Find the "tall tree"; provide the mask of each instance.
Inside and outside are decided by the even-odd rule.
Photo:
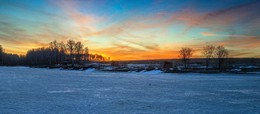
[[[56,40],[54,41],[49,43],[49,50],[50,48],[49,56],[50,60],[49,58],[49,66],[51,66],[53,62],[54,61],[55,61],[55,51],[57,47],[57,43]],[[55,64],[55,62],[53,63]]]
[[[67,52],[69,53],[72,65],[74,65],[74,61],[75,57],[74,59],[75,47],[75,41],[72,40],[68,40],[66,45],[67,47]]]
[[[203,47],[202,53],[205,58],[206,62],[206,69],[208,69],[209,63],[211,59],[212,57],[213,59],[215,48],[215,46],[211,45],[205,45],[207,46]]]
[[[77,42],[75,45],[76,59],[76,60],[78,63],[83,54],[83,49],[84,45],[80,42]]]
[[[218,67],[219,71],[222,71],[223,65],[228,56],[229,53],[227,49],[222,45],[218,46],[217,45],[215,53],[218,60]]]
[[[190,58],[192,57],[194,50],[190,48],[185,47],[183,48],[179,51],[179,55],[182,60],[184,64],[185,69],[187,69],[189,65]]]
[[[3,65],[3,60],[4,56],[3,49],[2,45],[0,45],[0,65]]]
[[[84,61],[89,61],[89,51],[88,47],[85,47],[84,52]]]
[[[59,50],[58,48],[59,52],[59,53],[58,57],[59,55],[58,59],[59,57],[59,62],[57,63],[62,64],[60,63],[64,62],[66,55],[66,46],[63,42],[59,42],[61,43],[58,43],[58,46]]]

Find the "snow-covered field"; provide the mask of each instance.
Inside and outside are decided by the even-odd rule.
[[[96,71],[92,69],[85,71],[72,71],[53,69],[41,69],[22,67],[0,67],[0,113],[35,113],[33,114],[47,113],[128,113],[187,113],[260,113],[260,78],[259,74],[241,74],[237,75],[233,74],[167,74],[156,71],[152,72],[128,73],[102,72]]]

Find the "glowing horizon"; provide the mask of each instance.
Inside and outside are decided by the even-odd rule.
[[[181,47],[192,47],[195,51],[194,57],[201,57],[200,51],[202,47],[208,44],[215,45],[224,45],[230,52],[230,57],[240,57],[244,58],[249,57],[260,58],[260,13],[260,1],[256,0],[239,0],[217,1],[199,0],[195,1],[183,0],[179,1],[165,0],[100,0],[88,0],[86,1],[78,0],[3,0],[0,3],[0,43],[6,50],[6,52],[18,54],[25,54],[29,49],[47,46],[49,42],[56,40],[65,42],[70,39],[81,42],[90,49],[90,53],[96,53],[111,57],[112,60],[134,60],[157,59],[165,59],[178,58],[178,52]]]

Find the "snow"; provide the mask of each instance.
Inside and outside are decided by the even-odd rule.
[[[150,71],[142,71],[139,73],[146,74],[158,74],[163,72],[160,70],[152,70]]]
[[[241,71],[241,69],[232,69],[229,71],[237,72]]]
[[[249,68],[247,69],[254,68],[259,68],[256,66],[241,66],[238,68]]]
[[[95,72],[97,70],[93,68],[88,68],[90,69],[85,70],[85,72],[90,73],[91,72]]]
[[[89,69],[85,71],[63,70],[55,69],[45,69],[21,67],[0,67],[0,113],[23,113],[27,114],[42,113],[200,113],[260,113],[260,74],[203,74],[189,73],[181,74],[162,73],[158,71],[138,72],[133,73],[125,72],[103,72],[93,69]]]

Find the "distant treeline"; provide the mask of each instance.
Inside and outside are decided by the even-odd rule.
[[[59,65],[70,66],[74,67],[74,65],[83,65],[88,62],[93,61],[97,62],[110,61],[110,57],[104,57],[98,54],[90,54],[88,47],[84,47],[84,45],[80,42],[76,42],[72,40],[68,40],[66,43],[54,41],[49,43],[49,47],[45,47],[28,50],[28,52],[24,55],[19,56],[15,54],[10,54],[6,53],[0,44],[0,65],[11,66],[19,65],[28,66],[50,66]],[[222,45],[215,46],[213,45],[206,45],[201,49],[201,54],[204,58],[203,57],[203,62],[201,65],[207,70],[212,70],[217,69],[220,71],[225,71],[226,68],[232,66],[236,61],[229,61],[229,51]],[[195,50],[189,47],[184,47],[179,50],[179,56],[181,65],[177,65],[183,67],[183,70],[188,71],[191,69],[191,61],[193,54]],[[167,68],[173,68],[172,62],[168,62],[165,66]],[[254,61],[254,59],[251,60]]]
[[[82,64],[86,62],[93,61],[107,61],[111,58],[107,57],[103,57],[102,55],[96,54],[90,54],[89,51],[88,47],[84,47],[84,45],[80,42],[76,42],[72,40],[68,40],[66,43],[54,41],[49,43],[49,47],[44,47],[33,49],[27,51],[26,55],[24,55],[10,54],[5,52],[3,47],[0,44],[0,65],[9,66],[23,65],[26,66],[33,66],[46,65],[50,66],[60,64],[72,64],[70,65],[78,64]]]
[[[23,63],[24,57],[25,56],[21,56],[21,57],[16,54],[13,54],[5,53],[3,48],[0,44],[0,65],[4,66],[2,65],[9,66],[21,65],[25,64]]]
[[[209,69],[209,65],[212,60],[212,58],[216,58],[217,60],[217,66],[219,70],[220,71],[224,69],[225,69],[226,64],[225,64],[229,55],[229,51],[222,45],[217,46],[211,45],[207,45],[205,46],[204,46],[201,52],[203,57],[205,58],[206,68],[207,69]],[[183,62],[184,66],[185,69],[189,69],[190,59],[193,55],[194,51],[194,49],[188,47],[184,47],[179,50],[179,55]]]

